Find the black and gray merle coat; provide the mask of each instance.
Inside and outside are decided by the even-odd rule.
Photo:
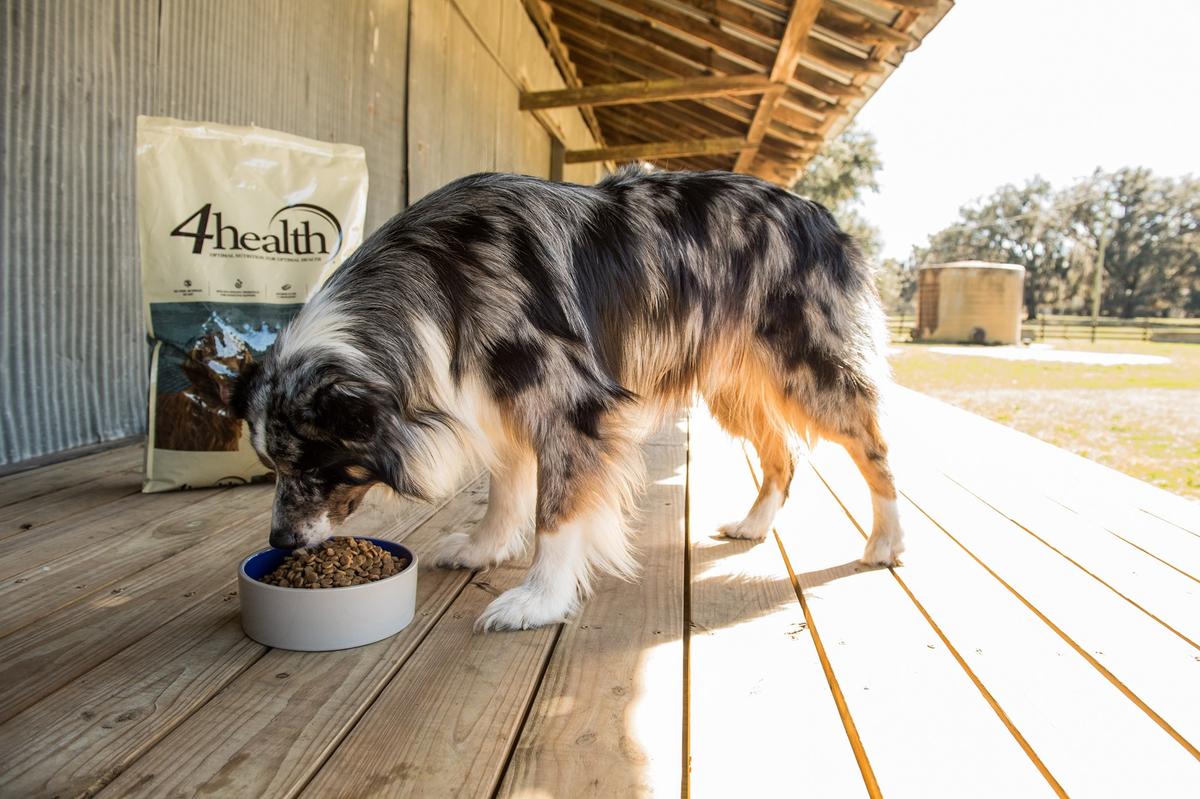
[[[621,171],[591,187],[505,174],[464,177],[422,199],[379,229],[337,270],[296,319],[258,373],[243,380],[238,403],[260,452],[279,474],[273,542],[292,545],[310,543],[347,515],[370,484],[383,483],[402,495],[428,497],[453,487],[469,464],[483,462],[493,471],[492,506],[478,530],[448,542],[437,557],[446,565],[483,566],[518,552],[527,518],[538,532],[538,557],[522,590],[483,620],[486,627],[520,627],[557,620],[573,609],[593,570],[627,573],[632,569],[622,522],[638,484],[638,438],[665,414],[687,405],[697,390],[726,429],[753,442],[765,469],[762,490],[747,518],[724,529],[728,535],[762,539],[784,497],[793,471],[789,433],[833,439],[846,446],[872,488],[877,522],[865,559],[890,564],[901,550],[893,484],[877,419],[884,367],[882,315],[868,265],[825,208],[755,178],[722,172],[668,173],[635,168]]]

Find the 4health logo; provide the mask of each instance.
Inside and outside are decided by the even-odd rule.
[[[325,255],[324,262],[330,262],[340,251],[343,241],[342,227],[336,216],[326,209],[313,204],[301,203],[283,206],[269,218],[266,232],[240,229],[233,224],[226,224],[220,211],[213,212],[211,203],[207,203],[172,229],[170,236],[193,239],[192,254],[203,254],[206,248],[223,252],[262,252],[299,258],[308,256]]]

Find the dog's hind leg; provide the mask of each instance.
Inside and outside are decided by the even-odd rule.
[[[537,493],[536,480],[536,460],[532,451],[513,447],[505,458],[490,474],[488,506],[485,514],[470,533],[458,532],[446,535],[438,542],[433,556],[434,564],[444,568],[483,568],[504,562],[519,554],[525,547],[526,533],[532,527]]]
[[[767,536],[776,515],[786,499],[794,471],[794,458],[788,443],[786,432],[777,414],[771,413],[765,398],[751,399],[736,394],[718,393],[707,398],[710,410],[718,421],[730,434],[747,439],[754,445],[762,470],[762,478],[758,495],[752,507],[741,521],[722,525],[719,532],[730,538],[761,540]]]
[[[848,413],[843,413],[835,425],[824,426],[819,430],[822,436],[841,444],[852,458],[871,490],[873,511],[873,526],[862,560],[869,565],[896,565],[904,548],[903,534],[897,509],[897,494],[893,476],[888,460],[888,448],[878,424],[878,403],[873,398],[861,397]]]

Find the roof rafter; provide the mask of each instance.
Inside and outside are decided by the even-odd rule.
[[[795,0],[770,75],[772,81],[777,83],[785,80],[794,72],[822,4],[822,0]],[[780,98],[780,93],[767,93],[761,98],[746,137],[752,147],[741,151],[733,171],[746,172],[756,157]]]
[[[578,163],[608,160],[634,160],[646,158],[652,158],[707,155],[738,151],[747,146],[746,141],[739,137],[726,137],[649,143],[609,147],[587,150],[570,150],[565,153],[565,163]]]
[[[573,89],[527,92],[521,91],[519,109],[524,110],[578,106],[593,106],[652,102],[661,100],[745,94],[778,93],[777,86],[759,74],[729,76],[639,81],[589,86]]]

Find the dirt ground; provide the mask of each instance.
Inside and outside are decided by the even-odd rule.
[[[943,354],[926,345],[896,344],[890,359],[898,382],[1037,437],[1184,496],[1200,499],[1200,345],[1138,342],[1103,342],[1093,345],[1073,342],[1051,342],[1060,350],[1137,353],[1168,357],[1168,364],[1107,365],[1000,359]]]

